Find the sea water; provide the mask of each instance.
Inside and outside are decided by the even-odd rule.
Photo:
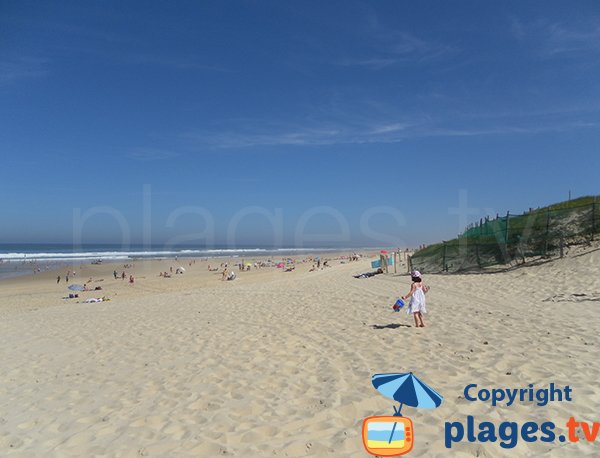
[[[358,248],[311,248],[231,247],[166,246],[131,245],[87,244],[77,246],[69,244],[0,244],[0,278],[5,278],[36,273],[51,270],[65,266],[89,263],[142,260],[147,259],[210,258],[256,256],[271,256],[278,259],[282,257],[315,253],[347,251],[356,251]]]

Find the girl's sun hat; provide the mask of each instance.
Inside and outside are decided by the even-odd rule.
[[[411,272],[411,277],[421,278],[422,277],[420,272],[416,270]]]

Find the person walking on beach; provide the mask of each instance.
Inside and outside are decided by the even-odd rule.
[[[61,277],[59,274],[57,277],[57,284],[60,283]]]
[[[407,311],[408,314],[412,313],[415,321],[415,327],[424,327],[424,324],[422,314],[427,313],[426,308],[426,301],[425,294],[429,289],[422,281],[422,274],[418,271],[412,271],[411,276],[412,282],[410,291],[407,295],[402,297],[403,300],[411,299]]]

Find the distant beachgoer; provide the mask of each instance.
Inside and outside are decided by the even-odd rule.
[[[124,280],[126,276],[125,272],[123,270],[121,277],[122,280]]]
[[[116,270],[115,269],[113,273],[114,279],[117,279],[118,275]]]
[[[132,284],[134,283],[134,279],[133,275],[130,275],[129,279],[129,283]]]
[[[408,314],[412,313],[414,318],[416,327],[424,327],[424,324],[422,314],[427,313],[426,308],[426,301],[425,294],[429,289],[422,281],[422,274],[418,271],[412,271],[411,276],[412,282],[410,291],[407,295],[402,297],[403,300],[410,298],[410,302],[407,311]]]
[[[61,278],[60,274],[58,277],[57,275],[57,284],[60,283]]]
[[[222,273],[222,277],[221,280],[223,281],[227,279],[228,274],[228,270],[229,269],[225,268]]]
[[[69,275],[68,272],[65,278],[66,283],[70,282],[69,281]]]

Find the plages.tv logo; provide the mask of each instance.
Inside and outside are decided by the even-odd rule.
[[[404,405],[417,408],[438,408],[444,399],[441,395],[410,372],[411,373],[393,373],[377,374],[372,376],[372,384],[383,395],[401,404],[397,409],[394,405],[394,416],[372,416],[364,419],[362,429],[362,436],[364,448],[369,454],[384,457],[400,456],[409,453],[414,445],[414,432],[412,419],[402,416],[401,411]]]

